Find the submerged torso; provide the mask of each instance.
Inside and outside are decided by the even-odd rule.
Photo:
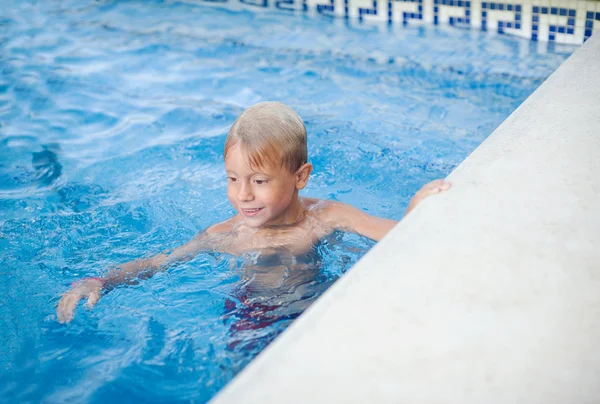
[[[323,222],[323,208],[327,202],[314,199],[303,199],[304,210],[295,223],[252,228],[248,226],[237,216],[229,219],[227,231],[217,232],[210,235],[215,250],[238,256],[236,269],[241,277],[246,299],[282,304],[305,300],[307,296],[315,294],[315,281],[321,270],[321,260],[315,246],[332,231]]]

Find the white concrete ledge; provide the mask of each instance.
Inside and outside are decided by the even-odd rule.
[[[582,46],[449,177],[455,186],[450,192],[428,199],[414,211],[216,397],[213,404],[232,403],[542,403],[600,403],[600,35],[595,35]]]

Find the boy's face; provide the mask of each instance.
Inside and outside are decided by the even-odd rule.
[[[304,187],[310,173],[310,164],[305,164],[309,168],[304,179],[301,168],[298,173],[292,174],[282,167],[271,167],[251,168],[248,158],[238,145],[234,145],[229,150],[225,159],[225,166],[228,178],[228,196],[229,200],[248,226],[256,228],[266,225],[271,225],[295,222],[299,213],[296,190]]]

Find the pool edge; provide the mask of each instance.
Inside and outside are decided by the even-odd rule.
[[[600,178],[600,111],[600,63],[600,35],[594,35],[564,63],[448,177],[455,186],[449,192],[427,199],[392,231],[210,402],[216,404],[235,402],[252,403],[370,402],[477,403],[527,402],[531,403],[594,402],[600,395],[600,386],[594,376],[600,372],[600,353],[594,348],[600,334],[600,246]]]

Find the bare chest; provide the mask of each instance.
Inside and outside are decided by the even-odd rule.
[[[253,251],[260,251],[279,250],[284,249],[295,255],[303,254],[309,251],[318,242],[320,234],[313,229],[302,226],[290,226],[285,228],[263,229],[256,230],[241,228],[232,233],[231,253],[237,255]]]

